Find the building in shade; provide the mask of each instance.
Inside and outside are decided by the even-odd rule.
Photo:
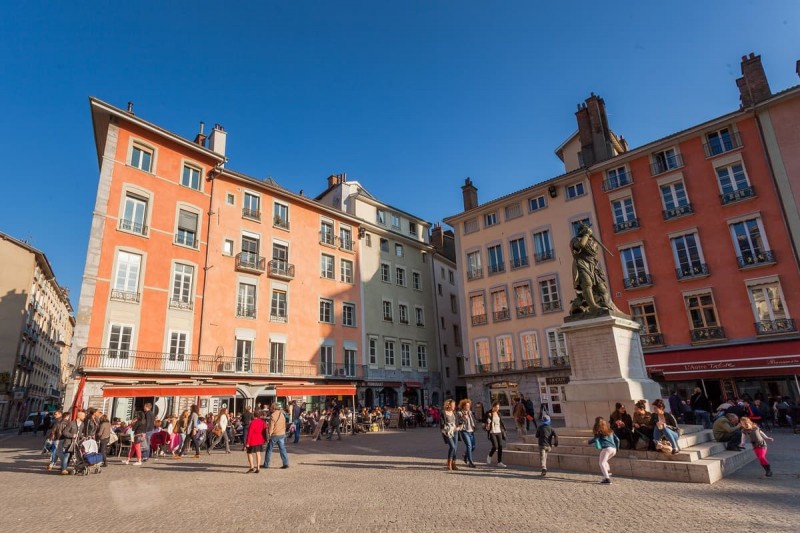
[[[75,321],[67,290],[57,283],[53,269],[44,253],[27,243],[0,232],[0,347],[0,428],[19,427],[30,413],[54,410],[61,407],[68,373],[68,348],[71,343]]]

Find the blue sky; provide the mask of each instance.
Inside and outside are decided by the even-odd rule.
[[[228,133],[229,167],[257,177],[271,176],[287,188],[310,195],[322,191],[328,174],[345,172],[384,201],[434,222],[461,210],[460,184],[471,175],[483,202],[562,173],[563,167],[552,151],[576,128],[574,110],[592,91],[605,98],[611,127],[635,146],[738,108],[739,59],[750,51],[761,54],[773,92],[798,84],[794,62],[800,58],[800,2],[789,0],[637,2],[604,4],[596,2],[472,1],[339,1],[316,2],[94,2],[8,2],[0,19],[0,97],[4,117],[0,138],[5,155],[0,230],[32,243],[47,254],[61,284],[70,288],[77,305],[98,175],[87,97],[93,95],[120,107],[133,100],[137,115],[192,139],[200,121],[222,124]]]

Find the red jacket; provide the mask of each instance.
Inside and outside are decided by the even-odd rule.
[[[263,434],[266,427],[263,419],[259,418],[255,418],[249,426],[245,442],[245,446],[261,446],[266,442]]]

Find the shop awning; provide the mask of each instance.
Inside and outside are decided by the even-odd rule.
[[[275,395],[279,397],[292,396],[352,396],[356,394],[356,386],[336,385],[288,385],[286,386],[277,386]]]
[[[423,387],[423,383],[414,381],[407,381],[406,383],[405,381],[405,386],[409,388],[421,388]]]
[[[166,386],[107,386],[103,388],[103,396],[107,398],[124,397],[159,397],[178,396],[182,397],[203,396],[236,396],[236,386],[193,386],[189,385],[183,386]]]

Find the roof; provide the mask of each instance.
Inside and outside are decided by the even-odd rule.
[[[45,253],[26,242],[15,238],[5,233],[0,232],[0,238],[18,246],[32,253],[36,258],[45,274],[47,281],[54,283],[59,290],[57,292],[59,296],[66,304],[70,312],[74,311],[68,297],[64,294],[63,289],[55,280],[55,274],[49,261],[47,258]]]
[[[566,146],[568,144],[579,134],[579,130],[575,130],[572,134],[563,141],[553,152],[563,161],[563,153],[562,155],[563,150]]]

